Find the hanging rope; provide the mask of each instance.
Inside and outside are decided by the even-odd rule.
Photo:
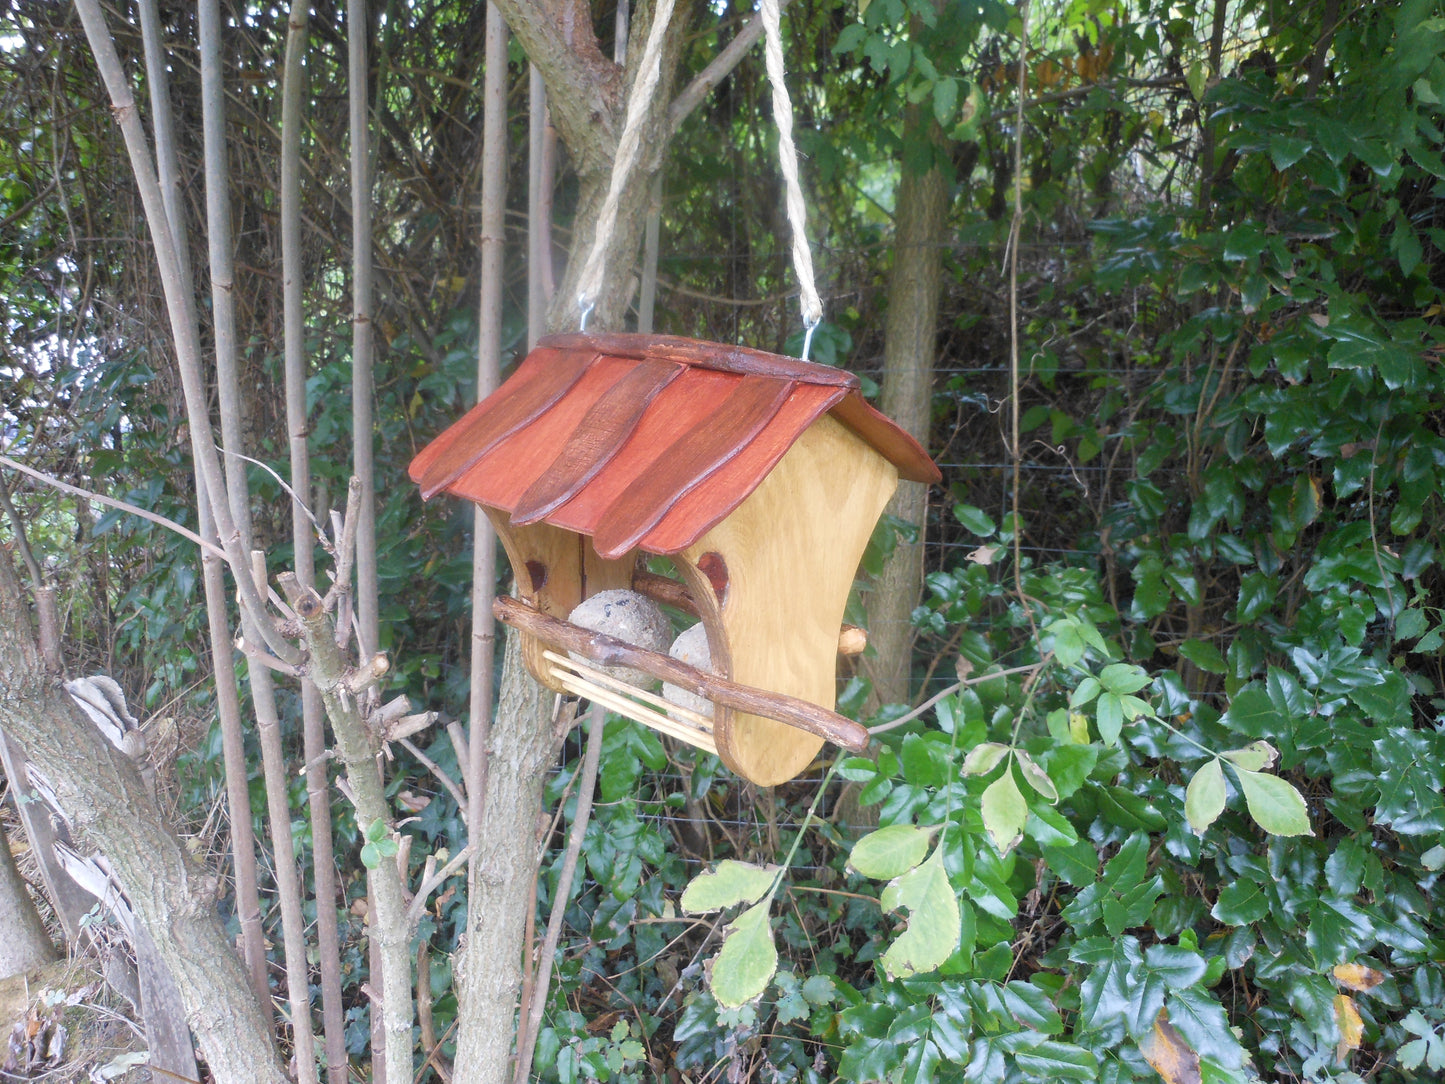
[[[604,269],[605,253],[615,229],[620,195],[636,164],[638,156],[642,123],[646,105],[653,97],[660,75],[660,56],[663,39],[674,8],[674,0],[659,0],[657,5],[633,86],[628,96],[624,125],[615,157],[607,194],[599,213],[593,245],[578,282],[578,303],[582,313],[582,326],[585,331],[586,319],[599,296]]]
[[[582,330],[600,292],[606,252],[615,230],[620,195],[637,163],[644,110],[653,96],[660,77],[660,55],[663,38],[674,7],[674,0],[659,0],[627,104],[625,118],[609,182],[609,188],[599,213],[593,244],[578,281],[578,298]],[[818,295],[806,231],[806,209],[799,179],[798,156],[793,137],[792,108],[785,81],[778,0],[761,0],[760,16],[764,26],[766,67],[772,89],[773,107],[779,135],[780,168],[784,178],[786,210],[792,236],[792,256],[799,282],[801,311],[806,330],[802,358],[808,357],[812,335],[822,318],[822,305]]]
[[[800,303],[808,340],[822,317],[822,305],[817,293],[811,256],[806,233],[806,211],[799,179],[797,150],[793,138],[792,108],[786,85],[781,39],[779,0],[761,0],[760,13],[764,28],[766,69],[771,84],[775,122],[778,129],[780,167],[784,178],[787,215],[792,233],[792,254],[800,288]],[[802,357],[807,358],[808,350],[806,341]]]

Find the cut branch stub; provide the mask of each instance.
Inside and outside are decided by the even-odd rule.
[[[324,613],[324,602],[320,595],[311,587],[302,585],[292,571],[279,574],[277,581],[291,606],[299,617],[305,621],[313,621]]]

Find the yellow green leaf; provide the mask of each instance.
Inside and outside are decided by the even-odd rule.
[[[1191,828],[1197,835],[1202,835],[1224,809],[1226,798],[1225,784],[1220,760],[1215,756],[1198,770],[1190,781],[1185,794],[1185,813]]]
[[[1235,766],[1235,772],[1241,783],[1250,815],[1269,834],[1282,836],[1313,835],[1304,798],[1292,784],[1277,776],[1246,770]]]
[[[700,874],[688,884],[679,902],[684,912],[695,914],[718,910],[744,903],[754,903],[767,894],[776,880],[781,867],[770,865],[764,866],[732,860],[724,860],[712,871]]]
[[[956,893],[949,881],[943,860],[942,847],[938,847],[923,864],[903,875],[885,888],[880,901],[885,910],[893,911],[905,906],[909,913],[907,928],[884,954],[881,961],[886,972],[893,978],[905,977],[937,969],[954,952],[959,942],[961,914]]]
[[[712,962],[709,977],[710,987],[718,1002],[726,1008],[737,1008],[761,995],[777,970],[777,954],[769,919],[769,900],[743,911],[728,929],[722,948]]]
[[[981,812],[985,827],[1000,852],[1006,853],[1019,841],[1028,813],[1028,806],[1013,777],[1012,771],[1007,770],[985,789],[981,801]]]

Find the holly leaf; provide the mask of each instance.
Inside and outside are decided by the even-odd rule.
[[[1332,974],[1336,982],[1347,989],[1359,992],[1368,992],[1383,982],[1386,976],[1381,972],[1365,965],[1354,963],[1340,964],[1333,967]]]
[[[1159,1074],[1167,1084],[1200,1084],[1202,1079],[1199,1055],[1185,1040],[1178,1030],[1170,1023],[1167,1010],[1160,1010],[1153,1027],[1139,1042],[1139,1048],[1145,1059]]]
[[[1344,1063],[1350,1052],[1359,1048],[1363,1040],[1364,1024],[1354,999],[1346,994],[1339,994],[1334,997],[1333,1004],[1336,1023],[1340,1034],[1340,1039],[1336,1051],[1337,1060]]]

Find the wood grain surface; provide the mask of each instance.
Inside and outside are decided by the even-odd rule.
[[[480,403],[415,457],[409,468],[410,477],[419,484],[424,499],[428,499],[455,481],[501,442],[548,411],[579,381],[598,355],[594,352],[535,349],[500,390]]]
[[[633,435],[642,416],[659,393],[686,369],[675,362],[643,360],[595,401],[568,438],[561,452],[546,471],[522,496],[513,510],[513,522],[522,525],[539,521],[575,495],[591,481]]]
[[[718,552],[726,559],[729,575],[728,599],[718,615],[730,656],[730,679],[830,708],[835,704],[840,625],[858,566],[879,514],[897,484],[897,470],[850,429],[826,414],[805,432],[761,483],[732,513],[674,559],[680,569],[692,569],[707,552]],[[725,764],[761,785],[776,785],[805,770],[820,748],[818,740],[760,714],[739,711],[715,719],[716,740]],[[705,611],[712,600],[704,577],[688,575],[688,587]]]
[[[615,333],[591,334],[573,333],[544,337],[537,345],[559,350],[574,350],[620,356],[678,361],[691,366],[748,375],[770,376],[792,381],[856,389],[860,382],[856,375],[833,367],[744,347],[674,336]]]
[[[686,431],[662,452],[653,470],[635,480],[602,515],[592,536],[598,553],[607,558],[619,556],[638,545],[643,536],[663,518],[676,501],[744,449],[779,412],[793,386],[765,376],[745,376],[726,401],[716,406],[719,423]]]

